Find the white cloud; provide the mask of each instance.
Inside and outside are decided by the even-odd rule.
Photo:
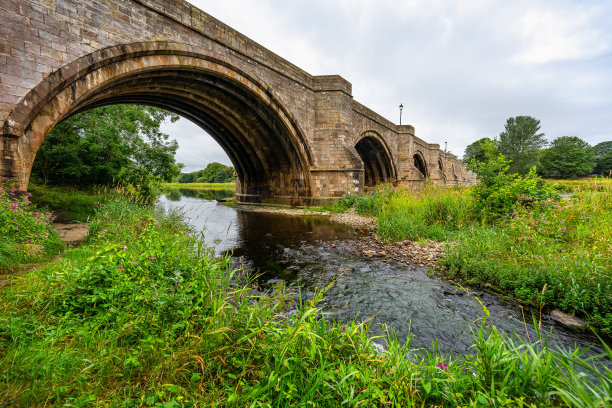
[[[521,50],[514,56],[514,60],[519,62],[541,64],[555,61],[574,60],[594,57],[610,51],[610,41],[602,31],[603,27],[592,26],[592,21],[600,12],[600,8],[591,8],[584,10],[568,9],[564,10],[548,9],[538,9],[527,10],[520,20],[520,34],[525,44]],[[609,38],[609,28],[607,34]]]

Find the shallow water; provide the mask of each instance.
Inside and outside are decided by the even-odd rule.
[[[316,291],[332,284],[319,305],[334,319],[344,322],[371,319],[369,326],[373,334],[383,334],[383,325],[391,325],[402,343],[411,333],[412,346],[430,348],[436,339],[438,349],[446,354],[460,355],[470,351],[472,329],[476,329],[484,314],[483,308],[474,297],[477,296],[490,312],[489,322],[508,334],[516,331],[523,339],[537,339],[530,312],[525,312],[526,325],[520,308],[494,295],[479,291],[466,291],[438,279],[429,278],[424,268],[365,258],[355,251],[349,243],[359,237],[351,228],[330,222],[324,217],[294,217],[245,211],[219,204],[215,201],[181,189],[160,197],[158,205],[166,210],[180,210],[195,229],[203,232],[205,242],[214,247],[217,255],[231,250],[235,259],[249,269],[259,273],[258,282],[264,289],[281,281],[306,298],[311,298]],[[590,354],[604,352],[595,336],[565,329],[556,325],[543,316],[542,329],[558,347],[566,348],[594,346]]]

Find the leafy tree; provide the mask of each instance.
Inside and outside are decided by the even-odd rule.
[[[600,174],[610,175],[612,171],[612,141],[606,141],[598,144],[592,147],[592,149],[595,159],[595,165],[594,172]]]
[[[482,162],[486,160],[486,156],[485,151],[482,144],[488,143],[492,143],[496,150],[497,141],[493,140],[489,138],[485,137],[478,140],[474,142],[466,147],[463,159],[467,162],[469,160],[474,159],[478,161]]]
[[[206,168],[202,172],[201,177],[197,179],[197,182],[212,183],[224,183],[234,181],[234,168],[230,166],[226,166],[220,163],[214,162],[208,164]]]
[[[570,136],[563,136],[554,140],[549,148],[544,151],[541,157],[540,173],[546,177],[569,178],[573,178],[590,174],[595,166],[594,155],[590,145],[578,137]]]
[[[155,180],[169,181],[180,172],[174,158],[178,145],[175,140],[169,141],[169,136],[160,131],[160,124],[166,120],[177,121],[178,116],[157,108],[137,105],[113,105],[93,109],[71,116],[54,127],[39,150],[33,168],[33,173],[39,176],[46,183],[56,184],[105,185],[119,182],[124,184],[139,185],[149,184]]]
[[[612,176],[612,152],[604,155],[597,158],[596,161],[596,167],[594,168],[594,172],[600,174]]]
[[[203,183],[224,183],[233,182],[235,179],[235,172],[233,167],[224,165],[217,162],[209,163],[205,169],[193,172],[181,174],[178,180],[179,183],[192,183],[196,182]]]
[[[498,147],[499,152],[511,161],[509,171],[513,173],[527,174],[533,166],[538,165],[538,150],[544,147],[547,143],[544,137],[545,133],[538,133],[540,129],[540,121],[530,116],[519,116],[507,119],[504,132],[500,133]]]
[[[612,141],[604,141],[592,147],[592,150],[595,158],[598,158],[604,156],[608,154],[612,154]]]

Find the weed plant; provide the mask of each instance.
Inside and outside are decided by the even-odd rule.
[[[255,407],[316,406],[519,406],[604,406],[611,402],[610,372],[597,360],[582,359],[578,349],[571,354],[550,351],[544,339],[533,345],[504,337],[484,321],[474,334],[474,354],[458,360],[448,359],[435,351],[419,352],[410,349],[410,339],[397,339],[390,327],[384,340],[370,337],[366,324],[329,322],[316,306],[324,292],[297,307],[297,314],[284,315],[287,296],[282,290],[268,297],[255,296],[249,290],[242,272],[231,268],[230,258],[215,258],[176,216],[164,216],[152,209],[117,199],[102,205],[91,225],[90,242],[25,277],[0,295],[0,400],[5,406],[111,406],[140,407],[251,406]],[[374,341],[386,342],[386,352],[375,352]],[[588,377],[575,367],[591,373]]]
[[[445,241],[455,232],[473,223],[473,202],[463,189],[447,189],[429,185],[418,191],[413,191],[405,189],[397,189],[389,197],[386,203],[379,212],[378,219],[378,233],[381,238],[392,241],[429,239],[439,241]]]
[[[33,206],[29,200],[31,193],[22,196],[16,191],[7,186],[0,186],[0,273],[13,271],[24,263],[39,261],[55,255],[63,249],[63,244],[57,233],[51,226],[52,215],[38,210]]]

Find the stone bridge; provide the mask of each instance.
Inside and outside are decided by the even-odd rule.
[[[132,103],[161,107],[191,120],[208,132],[228,154],[237,171],[237,195],[241,201],[298,204],[311,204],[343,196],[383,182],[419,186],[429,179],[434,183],[449,185],[473,183],[474,178],[457,159],[417,137],[412,126],[394,124],[353,99],[351,84],[338,75],[314,76],[304,71],[185,1],[178,0],[0,0],[0,121],[1,125],[0,181],[15,180],[22,190],[26,190],[35,154],[48,133],[61,120],[86,109],[107,104]]]

